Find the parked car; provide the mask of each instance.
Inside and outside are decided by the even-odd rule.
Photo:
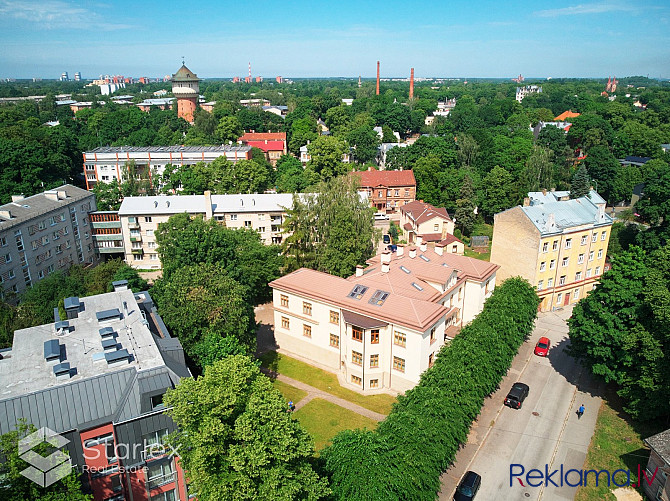
[[[541,337],[537,343],[533,353],[538,356],[545,357],[547,356],[550,346],[550,340],[546,337]]]
[[[456,501],[468,501],[474,499],[481,483],[481,476],[473,471],[467,471],[460,481],[453,499]]]
[[[386,249],[392,252],[396,252],[397,250],[397,245],[393,244],[386,246]]]
[[[505,399],[504,404],[512,408],[517,409],[521,409],[523,402],[529,393],[529,386],[523,383],[517,382],[512,387]]]
[[[384,213],[378,212],[379,213],[375,213],[374,218],[375,221],[378,221],[389,220],[389,216],[388,215]]]
[[[383,244],[391,244],[391,242],[390,235],[386,234],[384,234],[383,237]]]

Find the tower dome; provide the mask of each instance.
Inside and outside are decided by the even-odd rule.
[[[193,115],[197,106],[199,94],[199,86],[200,78],[183,64],[173,76],[171,80],[172,84],[172,93],[177,98],[178,116],[193,124]]]

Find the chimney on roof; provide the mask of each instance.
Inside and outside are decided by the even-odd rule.
[[[523,202],[523,206],[525,207],[530,206],[530,198],[528,197],[524,197]]]
[[[382,264],[387,263],[387,264],[391,262],[391,252],[388,250],[386,250],[382,252],[381,257],[381,262]]]
[[[421,252],[425,252],[427,250],[427,246],[426,242],[422,242],[420,245],[420,248]]]
[[[409,95],[409,99],[412,100],[414,96],[414,68],[411,68],[410,83]]]
[[[410,259],[414,259],[416,256],[416,247],[410,247],[409,250],[408,254],[410,258]]]
[[[67,194],[65,190],[57,190],[57,194],[58,198],[59,199],[63,200],[67,198]]]
[[[12,195],[12,202],[15,203],[22,201],[25,198],[23,194],[19,195]]]
[[[546,196],[547,192],[546,188],[543,188],[542,190],[542,194]]]
[[[380,93],[380,61],[377,61],[377,70],[376,89],[376,95],[379,95]]]
[[[120,281],[116,281],[112,282],[112,285],[115,293],[116,292],[126,290],[128,290],[128,280],[118,280]]]
[[[45,197],[50,200],[57,201],[58,201],[58,196],[57,192],[53,191],[45,191],[44,194]]]
[[[397,245],[396,254],[399,258],[400,257],[404,255],[404,245],[400,244]]]
[[[12,216],[10,210],[0,210],[0,217],[1,217],[8,220],[12,219]]]
[[[358,277],[364,276],[363,275],[363,270],[364,270],[363,266],[359,265],[357,265],[356,268],[356,272],[355,276]]]
[[[209,190],[204,191],[205,210],[206,220],[210,220],[213,216],[213,208],[212,206],[211,191]]]
[[[442,256],[444,251],[444,246],[445,248],[446,244],[441,242],[439,242],[435,244],[435,253],[440,256]]]
[[[417,235],[416,238],[416,242],[417,246],[421,246],[421,245],[423,241],[423,237],[421,235]]]

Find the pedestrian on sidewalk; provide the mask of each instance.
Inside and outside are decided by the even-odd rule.
[[[288,408],[289,412],[293,412],[293,411],[295,408],[295,406],[292,400],[288,402]]]
[[[578,419],[580,419],[584,413],[585,411],[585,407],[583,403],[579,408],[577,412]]]

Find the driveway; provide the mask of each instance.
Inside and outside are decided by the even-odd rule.
[[[524,474],[521,478],[524,486],[515,478],[510,482],[511,464],[522,465],[526,473],[534,467],[544,472],[546,464],[549,472],[563,467],[565,472],[571,468],[582,469],[594,429],[600,402],[600,388],[593,385],[590,376],[564,351],[569,342],[565,320],[569,317],[571,309],[548,313],[540,313],[530,339],[521,348],[499,390],[487,399],[478,420],[473,426],[466,446],[459,451],[454,464],[442,477],[442,490],[439,495],[440,500],[451,500],[457,484],[465,471],[472,470],[482,475],[482,483],[477,498],[484,500],[502,499],[509,500],[553,500],[574,499],[577,487],[529,487]],[[530,392],[521,409],[516,410],[503,406],[504,396],[516,380],[530,385]],[[536,357],[532,352],[535,344],[542,335],[551,339],[552,347],[547,358]],[[577,418],[576,411],[582,403],[587,410],[581,420]],[[551,478],[558,479],[560,472]]]

